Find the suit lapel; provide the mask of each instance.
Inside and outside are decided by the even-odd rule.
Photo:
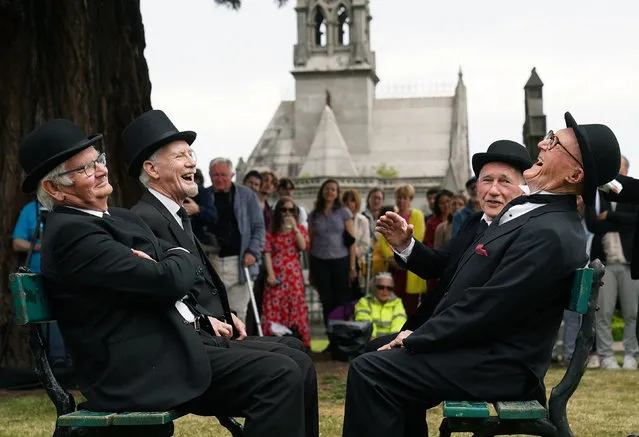
[[[570,208],[566,202],[558,202],[543,205],[510,221],[500,226],[494,221],[481,238],[476,243],[485,245],[518,229],[526,223],[531,218],[546,214],[553,212],[565,211]],[[475,251],[477,245],[471,244],[462,257],[455,273],[451,281],[453,281],[461,269],[471,258]],[[574,208],[576,210],[576,200]]]
[[[176,220],[164,205],[152,194],[147,189],[142,196],[141,201],[146,203],[155,208],[160,213],[167,223],[168,227],[176,241],[178,241],[181,246],[189,250],[190,252],[195,253],[197,249],[194,244],[183,229],[178,224]]]

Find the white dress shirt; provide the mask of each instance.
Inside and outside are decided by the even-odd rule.
[[[110,215],[108,213],[108,212],[109,211],[105,212],[94,210],[92,210],[81,208],[71,206],[67,206],[72,209],[73,209],[92,215],[97,217],[102,218],[104,214]]]

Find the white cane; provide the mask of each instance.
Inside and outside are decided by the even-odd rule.
[[[255,322],[257,327],[258,334],[261,338],[263,336],[263,332],[261,326],[261,322],[260,318],[253,289],[253,285],[250,278],[249,271],[248,267],[244,267],[244,271],[250,299],[251,305],[254,315]]]

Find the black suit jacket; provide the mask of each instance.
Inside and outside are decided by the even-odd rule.
[[[428,354],[428,361],[442,376],[466,390],[470,399],[499,400],[534,399],[545,401],[543,379],[550,362],[552,344],[569,299],[574,270],[586,266],[585,234],[576,210],[575,196],[563,196],[560,202],[544,205],[500,226],[495,220],[481,238],[464,253],[446,293],[431,318],[418,328],[403,343],[410,352]]]
[[[87,408],[98,411],[136,411],[165,410],[198,396],[208,388],[211,379],[210,366],[202,340],[190,325],[186,325],[174,306],[175,302],[203,282],[204,268],[197,258],[183,250],[169,250],[172,245],[159,241],[142,220],[128,210],[111,207],[109,217],[101,218],[66,207],[57,207],[49,214],[42,246],[41,269],[47,294],[68,348],[72,354],[80,389],[87,399]],[[131,252],[132,248],[146,252],[158,262],[139,258]]]
[[[637,213],[638,209],[637,205],[626,203],[618,203],[613,212],[610,202],[604,196],[600,196],[600,212],[608,211],[606,220],[598,220],[594,205],[586,205],[585,210],[585,219],[588,230],[594,234],[590,256],[591,259],[600,259],[604,264],[607,262],[606,255],[603,249],[602,238],[608,232],[619,232],[624,255],[627,261],[631,262],[633,258],[633,243],[635,238],[634,231],[637,218]]]
[[[194,243],[188,236],[169,211],[156,197],[146,189],[140,201],[132,207],[131,211],[140,217],[151,229],[157,238],[187,249],[197,257],[206,268],[204,276],[206,280],[200,288],[197,300],[202,307],[197,308],[202,312],[233,324],[225,286],[208,259],[196,237]]]
[[[395,259],[399,265],[425,279],[439,279],[436,286],[425,294],[416,314],[410,316],[401,330],[415,330],[429,319],[446,291],[449,283],[456,271],[459,260],[467,249],[477,238],[477,231],[484,212],[476,212],[463,222],[458,233],[446,245],[439,249],[433,249],[416,240],[411,254],[405,262],[395,253]]]
[[[636,205],[639,205],[639,180],[627,176],[619,175],[615,178],[623,185],[622,191],[618,194],[611,193],[603,194],[605,198],[611,201]],[[631,275],[633,279],[639,279],[639,257],[634,257],[631,266]],[[633,252],[637,252],[639,249],[639,232],[635,232],[633,240]],[[636,214],[635,228],[639,227],[639,214]]]

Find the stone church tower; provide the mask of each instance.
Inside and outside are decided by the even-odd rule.
[[[295,100],[281,102],[246,163],[241,162],[236,171],[239,181],[246,171],[256,168],[270,168],[280,175],[297,179],[297,195],[307,191],[311,199],[322,181],[329,176],[338,179],[342,186],[356,188],[363,196],[368,186],[382,186],[392,198],[392,188],[399,183],[412,183],[420,194],[432,186],[439,185],[459,192],[470,175],[469,162],[466,90],[460,70],[457,86],[453,96],[376,99],[375,90],[378,81],[375,54],[371,47],[371,16],[369,0],[296,0],[297,42],[294,46],[292,74],[295,80]],[[389,177],[382,169],[394,169],[397,177]]]

